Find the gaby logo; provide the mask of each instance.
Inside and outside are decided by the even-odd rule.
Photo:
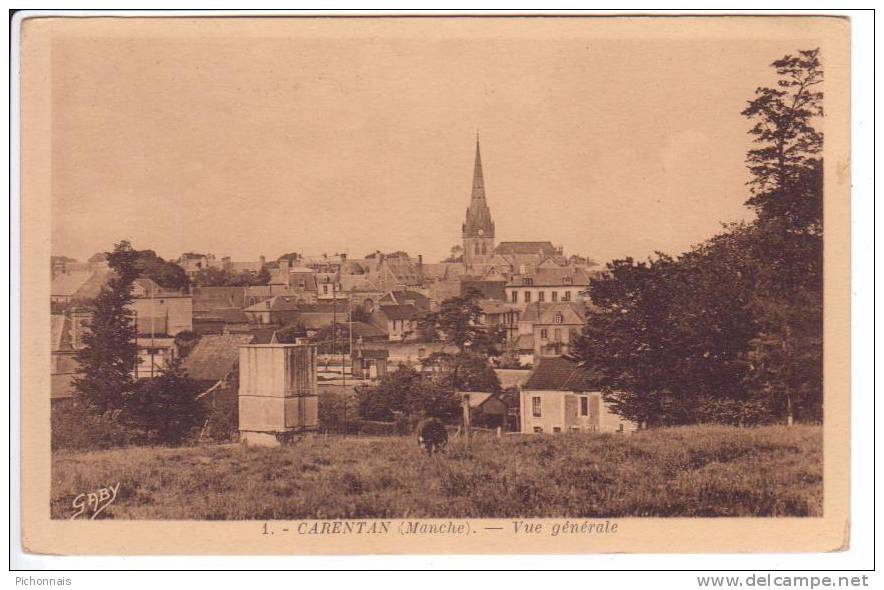
[[[84,514],[92,513],[89,519],[94,519],[112,503],[116,499],[120,486],[120,481],[114,485],[104,487],[92,492],[82,493],[76,496],[71,504],[76,511],[70,518],[71,520],[75,519]]]

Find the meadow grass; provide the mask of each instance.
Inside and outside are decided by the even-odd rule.
[[[76,495],[120,482],[119,495],[100,517],[122,519],[307,519],[440,517],[654,517],[817,516],[822,515],[822,435],[820,426],[737,428],[718,426],[697,426],[643,431],[630,435],[589,434],[476,436],[468,449],[460,439],[452,441],[446,454],[427,457],[411,437],[313,437],[282,448],[258,448],[235,445],[173,448],[136,447],[90,452],[57,451],[53,453],[51,505],[52,518],[65,518],[73,514],[72,502]]]

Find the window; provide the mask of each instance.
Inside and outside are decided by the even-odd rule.
[[[562,324],[563,322],[563,316],[561,312],[557,312],[554,317],[554,323],[557,324]]]
[[[538,301],[540,302],[544,302],[545,300],[545,292],[543,291],[539,291],[538,294]]]
[[[623,433],[624,431],[624,424],[622,423],[620,423],[617,431],[619,433]]]
[[[571,285],[573,282],[573,281],[572,277],[563,277],[563,283],[567,285]]]
[[[554,341],[557,342],[561,342],[561,331],[559,328],[555,328],[557,329],[554,329]]]
[[[540,338],[543,339],[547,339],[548,337],[548,329],[544,328],[540,330]]]
[[[523,285],[533,285],[533,278],[531,277],[523,277]]]
[[[589,416],[589,403],[588,397],[582,396],[580,399],[580,416]]]
[[[571,292],[569,291],[565,291],[563,297],[563,301],[571,301]]]
[[[561,433],[561,427],[553,427],[553,432],[556,433]]]
[[[516,291],[512,291],[511,296],[512,303],[517,303],[518,301],[518,292]]]
[[[532,417],[542,417],[541,404],[541,397],[535,395],[532,399]]]
[[[525,291],[524,294],[524,299],[525,303],[530,303],[531,301],[531,292],[529,291]]]
[[[426,355],[426,350],[424,347],[420,347],[418,350],[418,354],[419,358],[424,358]]]
[[[533,427],[533,432],[536,433],[542,433],[543,431],[542,427],[536,426]]]
[[[558,300],[558,292],[556,291],[552,291],[551,294],[551,301],[553,302],[557,302]]]

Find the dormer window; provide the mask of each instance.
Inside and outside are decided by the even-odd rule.
[[[569,285],[573,283],[573,281],[572,277],[568,276],[569,277],[564,277],[563,280],[564,284],[565,284]]]
[[[531,277],[523,277],[523,284],[526,285],[533,285],[533,278]]]
[[[563,315],[559,312],[557,312],[554,317],[554,323],[557,324],[562,324],[563,322]]]

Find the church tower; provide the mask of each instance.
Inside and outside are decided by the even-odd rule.
[[[464,263],[468,268],[475,264],[480,264],[488,261],[492,258],[495,245],[494,240],[495,235],[494,224],[486,200],[478,135],[477,134],[475,159],[471,200],[462,229],[464,256]]]

